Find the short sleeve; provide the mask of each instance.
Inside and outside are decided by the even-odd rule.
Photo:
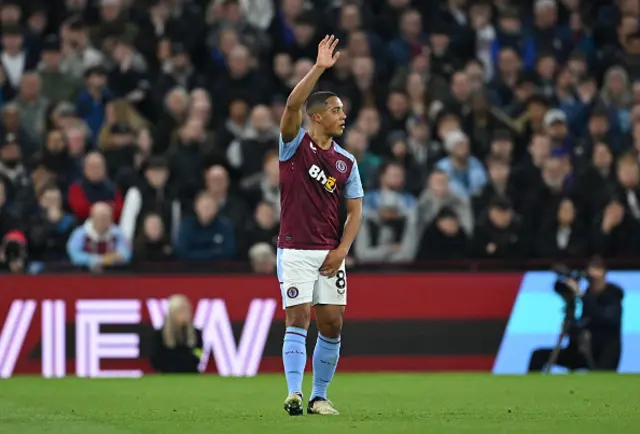
[[[363,197],[364,193],[360,176],[357,164],[354,159],[349,179],[348,177],[345,187],[345,191],[344,196],[347,199],[355,199]]]
[[[279,139],[279,157],[280,161],[286,161],[290,159],[294,155],[302,140],[306,131],[301,127],[299,131],[294,139],[286,143],[284,142],[281,133]]]

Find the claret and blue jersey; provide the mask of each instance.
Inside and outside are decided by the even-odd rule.
[[[324,150],[314,144],[309,135],[302,127],[295,138],[288,143],[284,143],[281,136],[279,149],[280,165],[281,218],[278,248],[308,250],[330,250],[336,248],[339,243],[340,224],[339,213],[341,196],[347,199],[356,199],[364,196],[363,189],[355,157],[334,142],[331,148]]]

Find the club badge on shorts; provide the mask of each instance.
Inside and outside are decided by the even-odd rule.
[[[287,294],[288,298],[294,299],[295,298],[299,295],[299,292],[297,288],[296,287],[292,287],[287,290]]]

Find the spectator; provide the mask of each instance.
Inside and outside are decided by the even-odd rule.
[[[120,222],[120,228],[128,241],[132,242],[139,234],[139,229],[143,227],[143,220],[151,213],[160,217],[162,221],[162,228],[169,228],[169,239],[175,239],[178,223],[180,219],[181,206],[179,200],[168,183],[170,173],[167,161],[161,157],[152,157],[142,165],[142,176],[138,184],[128,190],[124,200]]]
[[[468,199],[462,198],[450,189],[449,180],[447,174],[439,169],[435,169],[431,173],[428,180],[427,187],[422,193],[419,198],[417,206],[417,229],[420,235],[430,226],[438,214],[445,208],[455,213],[459,224],[467,234],[471,235],[473,231],[473,215],[471,206]]]
[[[0,59],[6,75],[7,80],[11,90],[7,97],[11,98],[16,94],[22,80],[22,77],[25,71],[32,70],[35,66],[37,62],[33,55],[25,50],[23,33],[18,24],[9,24],[2,27],[2,50]]]
[[[631,86],[628,74],[624,68],[620,66],[615,66],[607,70],[601,92],[601,99],[610,111],[612,121],[616,130],[626,134],[630,129],[630,107],[632,103],[633,95],[631,91]]]
[[[91,138],[93,143],[97,142],[98,135],[105,120],[105,112],[107,103],[112,99],[112,94],[107,88],[107,72],[102,66],[96,66],[88,69],[85,73],[85,88],[80,93],[77,102],[77,107],[78,115],[86,122],[90,129],[92,134]]]
[[[405,186],[406,190],[413,195],[418,195],[424,185],[426,178],[426,168],[418,164],[413,157],[408,148],[406,136],[403,132],[398,131],[390,134],[388,138],[390,145],[392,161],[402,166],[406,175],[405,177],[406,181]]]
[[[601,209],[606,202],[611,191],[615,189],[616,183],[616,176],[613,157],[612,153],[606,143],[600,142],[594,145],[590,164],[579,173],[576,182],[576,195],[577,205],[580,211],[586,219],[586,221],[590,221]]]
[[[380,206],[379,204],[385,192],[393,192],[399,194],[402,202],[400,208],[403,211],[412,209],[415,205],[415,198],[410,194],[405,191],[405,175],[403,167],[396,163],[391,162],[382,166],[380,170],[380,182],[379,189],[372,191],[363,198],[363,210],[365,215],[370,212],[377,213]]]
[[[400,20],[400,37],[389,43],[389,50],[392,61],[397,65],[401,65],[409,63],[414,53],[419,52],[426,40],[422,32],[422,18],[419,12],[413,9],[409,9],[402,13]]]
[[[445,148],[449,156],[438,162],[437,167],[449,176],[451,188],[455,192],[460,196],[464,198],[469,198],[480,193],[482,189],[487,183],[487,176],[484,168],[478,159],[470,155],[469,142],[467,136],[463,133],[459,131],[448,133],[445,139]]]
[[[227,157],[232,167],[239,170],[243,178],[251,177],[261,170],[265,155],[269,151],[276,150],[279,131],[278,125],[272,120],[270,111],[265,105],[257,105],[251,112],[248,128],[245,129],[240,139],[233,140],[230,145],[227,152]]]
[[[246,100],[238,98],[231,101],[229,107],[229,115],[222,125],[218,128],[215,141],[216,147],[225,153],[231,143],[235,140],[240,140],[245,130],[248,126],[248,119],[249,107]]]
[[[38,202],[39,206],[37,213],[31,215],[28,224],[28,230],[27,234],[30,258],[37,261],[62,261],[67,259],[66,250],[66,243],[74,227],[74,220],[71,214],[65,211],[63,207],[63,199],[60,189],[54,185],[48,185],[41,189],[41,191]]]
[[[42,145],[42,141],[45,131],[46,114],[50,102],[41,94],[41,79],[37,72],[25,72],[22,77],[19,94],[16,99],[19,111],[21,125],[28,125],[29,143],[34,145],[39,150]]]
[[[0,242],[0,272],[5,269],[11,273],[22,274],[26,268],[27,255],[26,251],[27,247],[27,243],[25,235],[20,230],[10,230],[3,238]]]
[[[29,139],[29,135],[26,131],[27,125],[22,124],[20,116],[20,107],[15,101],[2,106],[2,119],[1,132],[3,133],[5,142],[13,142],[18,144],[21,150],[21,154],[23,158],[30,158],[35,150],[36,150],[34,145]]]
[[[589,247],[588,242],[589,236],[588,231],[582,220],[577,217],[574,203],[569,199],[565,199],[558,205],[557,214],[544,223],[536,236],[535,243],[535,248],[536,252],[539,257],[548,259],[585,258],[589,253]]]
[[[490,157],[487,162],[489,178],[489,182],[482,190],[480,194],[472,199],[472,202],[475,215],[480,215],[483,210],[488,206],[491,199],[497,196],[504,198],[511,201],[517,196],[517,192],[510,181],[510,167],[508,161],[500,158]]]
[[[164,110],[158,119],[158,123],[153,140],[155,145],[153,150],[155,154],[161,154],[167,151],[175,148],[179,141],[178,136],[180,127],[186,119],[190,102],[189,94],[182,87],[173,87],[166,95],[164,99]]]
[[[83,178],[73,183],[69,189],[68,196],[69,205],[77,221],[82,222],[89,218],[91,211],[93,205],[99,202],[104,202],[110,205],[112,213],[112,217],[115,221],[119,221],[123,203],[123,199],[119,190],[107,177],[105,160],[103,156],[96,152],[92,152],[85,157],[83,165]]]
[[[41,78],[42,84],[41,95],[52,103],[57,103],[61,101],[75,101],[82,86],[81,80],[74,76],[63,72],[62,67],[63,54],[61,50],[60,41],[57,35],[50,35],[45,38],[43,43],[42,60],[38,67],[38,72]]]
[[[152,368],[159,373],[175,374],[198,373],[200,360],[204,346],[202,336],[202,332],[193,326],[193,316],[190,301],[183,295],[173,295],[169,300],[167,314],[162,328],[154,332],[150,360]]]
[[[119,34],[132,41],[137,31],[137,26],[128,20],[127,14],[123,9],[122,0],[101,0],[99,10],[99,24],[90,30],[90,39],[95,46],[104,48],[110,43],[109,39],[112,35]]]
[[[110,127],[107,141],[104,143],[104,147],[102,153],[105,159],[107,167],[107,174],[110,179],[118,180],[122,173],[133,169],[135,165],[135,158],[138,151],[135,132],[130,129],[128,125],[116,123]]]
[[[171,243],[171,239],[166,232],[164,223],[161,215],[152,212],[145,215],[139,220],[143,221],[140,225],[141,229],[137,235],[134,247],[134,260],[138,262],[165,262],[173,258],[173,248]]]
[[[160,100],[173,89],[177,87],[190,91],[196,88],[203,87],[204,83],[202,78],[192,64],[190,55],[185,45],[178,43],[173,43],[171,50],[171,57],[168,63],[165,65],[163,73],[158,80],[157,92]]]
[[[258,243],[251,247],[248,254],[252,269],[254,273],[270,275],[274,274],[276,270],[276,255],[273,250],[272,246],[266,243]]]
[[[241,197],[230,191],[230,181],[229,174],[226,168],[221,165],[217,164],[208,168],[205,174],[205,192],[216,201],[219,214],[234,223],[236,239],[242,238],[241,234],[246,230],[250,218],[250,214],[245,203]]]
[[[469,237],[461,227],[457,212],[447,208],[442,208],[433,221],[427,228],[419,242],[419,247],[415,259],[416,261],[435,260],[442,261],[466,258],[469,250]]]
[[[5,183],[1,177],[0,179],[0,239],[3,239],[5,235],[18,226],[18,221],[15,217],[9,210],[7,202],[7,197]]]
[[[180,224],[176,248],[177,256],[181,259],[195,261],[221,261],[233,259],[236,252],[236,243],[233,226],[228,219],[219,214],[220,206],[218,202],[207,193],[203,192],[198,195],[195,202],[195,215],[184,218]]]
[[[23,156],[23,152],[15,134],[7,134],[4,139],[4,143],[0,142],[0,177],[4,178],[7,182],[5,186],[8,190],[6,193],[9,199],[13,199],[21,195],[23,190],[29,188],[29,177]]]
[[[131,260],[131,247],[113,220],[113,212],[111,206],[104,202],[96,202],[91,207],[90,217],[79,227],[72,232],[67,244],[67,252],[73,265],[89,269],[94,272],[100,272],[107,268],[125,265]]]
[[[502,198],[497,198],[492,200],[487,209],[480,218],[474,232],[474,245],[473,250],[476,257],[481,258],[498,258],[502,259],[522,257],[526,252],[526,243],[522,236],[522,226],[520,218],[513,210],[509,201]]]
[[[262,243],[269,245],[273,249],[277,248],[277,242],[279,230],[278,218],[277,218],[273,204],[262,202],[256,206],[252,224],[247,238],[248,244],[247,249],[249,250],[256,244]]]
[[[280,216],[280,205],[279,172],[279,159],[278,152],[273,151],[266,154],[264,160],[263,171],[242,183],[244,189],[252,208],[256,208],[259,203],[264,202],[270,205],[274,209],[276,221],[278,221]]]
[[[85,24],[80,16],[76,15],[71,18],[62,25],[61,32],[62,50],[64,57],[60,66],[61,71],[65,72],[78,79],[86,78],[86,73],[89,69],[94,68],[104,63],[105,57],[103,53],[91,46]]]
[[[362,184],[365,190],[368,190],[375,186],[376,178],[381,162],[381,158],[368,151],[369,142],[365,133],[356,127],[352,127],[347,132],[345,140],[345,146],[347,151],[351,153],[355,157],[357,162]]]

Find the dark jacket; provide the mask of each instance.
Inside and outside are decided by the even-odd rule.
[[[212,221],[206,225],[202,225],[195,216],[190,216],[181,221],[176,249],[177,256],[181,259],[188,260],[232,260],[236,251],[236,242],[234,233],[234,229],[230,221],[224,217],[218,216]]]
[[[422,237],[416,259],[417,261],[432,260],[445,260],[463,259],[467,257],[469,250],[469,238],[461,228],[455,236],[449,236],[440,231],[435,221],[426,229]]]
[[[202,332],[196,328],[196,345],[192,348],[185,345],[177,345],[172,349],[165,346],[162,335],[162,329],[154,332],[150,360],[151,366],[156,372],[163,373],[199,373],[198,367],[203,346]]]
[[[31,259],[45,261],[61,261],[67,259],[66,248],[67,241],[74,227],[74,220],[71,214],[63,213],[61,220],[57,222],[52,222],[48,219],[46,210],[39,209],[38,213],[32,216],[29,222],[27,236],[29,241],[28,246]]]

